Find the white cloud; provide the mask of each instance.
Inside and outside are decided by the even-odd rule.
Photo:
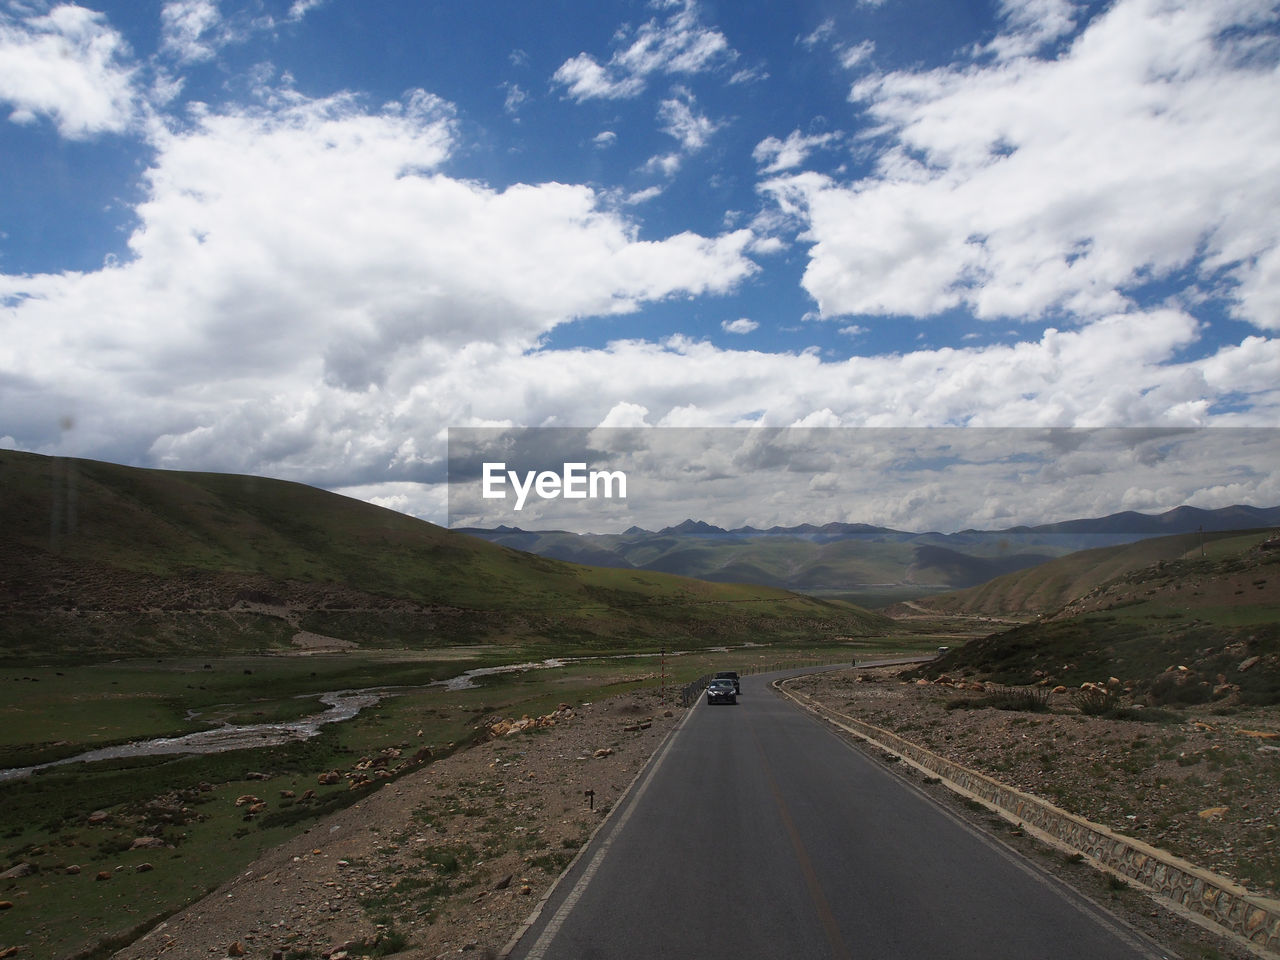
[[[597,98],[616,99],[637,96],[646,86],[650,77],[666,75],[689,75],[705,72],[736,57],[723,34],[700,23],[700,11],[696,0],[681,0],[660,5],[676,10],[663,20],[654,18],[635,30],[634,35],[625,27],[615,36],[620,46],[604,66],[585,51],[564,62],[553,75],[553,82],[565,87],[569,96],[578,101]]]
[[[503,423],[644,426],[835,424],[849,426],[1201,424],[1274,424],[1280,416],[1280,341],[1257,337],[1205,352],[1196,320],[1177,306],[1140,311],[1124,296],[1124,282],[1199,261],[1203,288],[1220,272],[1254,323],[1280,322],[1280,258],[1272,183],[1280,182],[1274,75],[1235,57],[1220,7],[1179,10],[1129,0],[1090,24],[1069,52],[1052,61],[987,53],[963,69],[875,77],[857,88],[891,148],[872,177],[852,185],[800,169],[812,152],[835,141],[796,133],[756,148],[777,204],[745,229],[649,238],[619,210],[660,194],[661,186],[627,195],[569,183],[516,184],[503,190],[448,175],[459,137],[451,105],[422,92],[373,110],[351,95],[315,101],[289,91],[265,91],[260,107],[199,110],[167,130],[157,127],[129,257],[95,272],[0,277],[0,444],[156,465],[243,471],[315,482],[440,519],[441,426]],[[1056,328],[1015,343],[828,361],[819,353],[730,350],[685,338],[620,340],[599,349],[547,349],[549,331],[637,310],[649,302],[735,292],[757,269],[749,257],[783,250],[796,235],[812,248],[805,284],[848,337],[866,332],[856,313],[931,313],[958,304],[990,317],[1063,311]],[[691,96],[676,95],[666,122],[683,149],[697,149],[713,132]],[[2,21],[0,58],[25,44],[75,34],[39,19]],[[70,136],[100,131],[112,110],[73,116],[24,92],[31,116],[49,116]],[[126,49],[98,62],[52,44],[58,65],[105,63],[129,84]],[[85,35],[112,36],[99,17],[79,15]],[[682,153],[655,158],[654,169],[674,171]],[[1162,496],[1155,485],[1134,485],[1134,500]],[[610,64],[604,79],[617,84],[634,75]],[[721,325],[727,333],[749,332],[746,317]]]
[[[1189,501],[1210,509],[1240,502],[1269,507],[1280,495],[1280,482],[1271,468],[1280,452],[1280,434],[1273,430],[935,428],[843,429],[831,410],[822,409],[782,428],[647,428],[647,423],[573,431],[467,431],[450,435],[472,464],[500,454],[523,462],[525,451],[555,449],[560,457],[589,460],[592,469],[620,470],[629,477],[626,501],[544,501],[517,514],[508,503],[482,499],[479,473],[455,460],[450,504],[454,522],[513,523],[536,528],[618,530],[635,523],[653,530],[689,516],[727,527],[859,521],[913,531],[1003,527],[1108,514],[1125,508],[1159,512]]]
[[[510,115],[515,116],[530,97],[517,83],[505,83],[501,86],[506,92],[504,100],[504,111]]]
[[[625,196],[622,202],[626,205],[631,206],[641,205],[662,195],[664,191],[663,186],[653,186],[632,193]],[[757,252],[754,244],[749,248],[749,252]]]
[[[805,47],[811,49],[830,40],[835,35],[836,29],[834,20],[828,19],[823,22],[809,34],[797,38],[796,42]]]
[[[79,139],[106,132],[123,132],[137,115],[136,66],[130,63],[131,51],[120,33],[108,25],[104,15],[70,3],[54,7],[47,14],[20,19],[0,12],[0,101],[12,105],[11,121],[22,123],[34,122],[39,116],[51,119],[65,138]]]
[[[663,100],[660,104],[658,114],[663,132],[675,138],[687,154],[699,151],[706,147],[714,133],[724,125],[696,112],[696,99],[688,89],[678,88],[674,96]]]
[[[722,321],[721,325],[722,329],[729,333],[736,334],[748,334],[758,329],[760,324],[747,318],[740,318],[732,321]]]
[[[1076,17],[1081,11],[1075,0],[1001,0],[1001,13],[1008,27],[987,46],[997,57],[1004,59],[1031,54],[1070,33],[1076,27]]]
[[[211,59],[225,39],[211,35],[221,22],[221,18],[216,0],[171,0],[161,9],[162,37],[162,49],[184,62],[195,62]]]
[[[224,15],[218,0],[166,0],[161,10],[161,52],[184,65],[213,59],[226,46],[246,41],[257,34],[278,29],[282,25],[298,24],[312,11],[323,5],[326,0],[294,0],[283,18],[264,13],[253,15],[244,10]]]
[[[287,17],[289,21],[299,21],[305,17],[311,11],[318,8],[324,4],[327,0],[294,0],[290,7]]]
[[[596,135],[592,141],[594,145],[601,148],[605,148],[613,145],[619,139],[615,131],[607,130]]]
[[[1256,3],[1210,0],[1121,0],[1090,23],[1065,54],[1051,61],[1022,57],[998,64],[879,75],[855,85],[853,96],[891,141],[874,175],[851,185],[807,173],[764,184],[787,212],[803,216],[813,245],[804,283],[826,314],[933,314],[960,305],[985,318],[1041,316],[1054,311],[1093,318],[1131,305],[1125,287],[1192,267],[1200,284],[1235,300],[1237,316],[1265,329],[1279,329],[1276,282],[1280,274],[1280,219],[1273,184],[1280,180],[1280,80],[1273,59],[1233,38],[1232,28],[1261,13]]]
[[[762,67],[758,66],[740,69],[734,72],[728,80],[729,86],[735,86],[763,82],[769,79],[769,73]]]
[[[683,155],[678,152],[652,156],[642,167],[646,172],[657,173],[669,178],[675,175],[682,165]]]
[[[806,136],[796,129],[784,141],[774,137],[769,137],[757,144],[753,152],[753,159],[760,165],[763,173],[774,173],[797,167],[803,164],[813,150],[827,146],[841,139],[841,135],[834,132]]]
[[[874,41],[865,40],[859,43],[846,46],[838,50],[841,66],[847,69],[852,69],[865,62],[872,56],[876,49]]]
[[[624,401],[616,404],[607,412],[597,426],[601,428],[640,428],[652,426],[647,421],[649,410],[642,405]]]
[[[416,391],[448,391],[422,423],[465,422],[475,373],[506,352],[530,350],[546,331],[573,319],[631,312],[647,300],[728,292],[757,269],[744,253],[754,237],[748,229],[708,238],[687,232],[648,241],[589,187],[562,184],[517,184],[500,191],[438,172],[455,145],[451,106],[422,92],[372,112],[346,96],[314,101],[285,92],[265,109],[206,112],[184,130],[159,134],[128,261],[91,273],[0,277],[0,404],[38,446],[78,443],[113,444],[164,465],[200,464],[310,476],[362,471],[370,458],[412,436],[429,446],[399,411],[422,411]],[[467,390],[445,385],[463,356],[472,358]],[[51,432],[62,413],[77,414],[81,426],[70,439]]]

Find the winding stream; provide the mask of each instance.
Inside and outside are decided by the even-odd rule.
[[[180,736],[149,739],[108,746],[42,764],[0,770],[0,782],[24,778],[37,771],[67,764],[171,754],[210,754],[239,749],[273,746],[314,737],[323,725],[355,718],[361,710],[378,704],[384,697],[396,695],[404,687],[375,687],[324,693],[318,697],[329,709],[291,722],[237,725],[226,723],[217,727]],[[484,676],[538,669],[562,668],[571,661],[564,659],[549,659],[543,661],[472,669],[452,678],[433,682],[428,686],[441,686],[450,692],[477,688],[476,679]]]

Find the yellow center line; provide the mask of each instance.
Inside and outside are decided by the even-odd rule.
[[[821,923],[834,960],[853,960],[853,955],[845,941],[807,850],[804,845],[761,744],[753,728],[752,736],[761,758],[762,767],[781,819],[791,842],[811,900]]]

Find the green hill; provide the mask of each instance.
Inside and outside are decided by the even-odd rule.
[[[973,674],[1004,683],[1074,686],[1115,676],[1136,700],[1155,706],[1216,700],[1258,704],[1280,703],[1280,543],[1269,530],[1200,536],[1179,535],[1116,548],[1084,552],[974,590],[930,599],[927,604],[956,611],[1045,612],[1034,621],[966,644],[922,670],[924,676]]]
[[[354,499],[295,483],[248,476],[143,469],[0,450],[0,656],[11,658],[199,652],[206,654],[288,648],[300,632],[363,646],[419,648],[478,642],[537,643],[557,651],[794,638],[880,632],[887,621],[851,605],[806,598],[775,588],[717,584],[644,571],[584,567],[501,547]]]
[[[916,608],[942,614],[965,614],[987,616],[1025,616],[1050,614],[1118,577],[1146,569],[1158,563],[1176,560],[1206,544],[1239,536],[1237,532],[1197,534],[1193,533],[1154,538],[1127,544],[1078,551],[1023,570],[1007,573],[970,588],[936,595],[916,601]]]

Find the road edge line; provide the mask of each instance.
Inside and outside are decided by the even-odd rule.
[[[700,698],[691,706],[633,778],[614,805],[580,848],[572,860],[538,902],[529,916],[498,955],[498,960],[507,960],[540,917],[547,904],[606,827],[613,826],[613,832],[607,837],[562,907],[552,922],[557,923],[554,928],[549,927],[553,936],[591,879],[617,834],[625,824],[636,804],[680,733],[702,702]],[[538,960],[542,954],[530,953],[530,960]],[[633,796],[633,791],[642,779],[645,781]]]
[[[1233,882],[1166,852],[1059,808],[1053,804],[942,757],[898,735],[839,713],[806,695],[785,688],[792,677],[772,682],[774,689],[815,716],[893,756],[928,777],[939,781],[955,794],[978,803],[1048,845],[1063,852],[1081,855],[1095,869],[1128,882],[1179,916],[1219,936],[1224,936],[1263,960],[1272,960],[1280,955],[1280,948],[1258,943],[1209,915],[1199,912],[1131,874],[1109,864],[1097,850],[1086,849],[1029,821],[1020,814],[1036,809],[1079,826],[1113,844],[1122,846],[1146,858],[1140,866],[1153,862],[1174,871],[1185,872],[1204,884],[1202,896],[1209,892],[1205,888],[1212,884],[1230,900],[1229,912],[1244,914],[1235,920],[1246,923],[1256,910],[1268,917],[1259,926],[1272,931],[1268,939],[1280,938],[1280,903],[1273,907]],[[1010,810],[946,775],[944,770],[952,768],[1021,801],[1018,810]],[[930,766],[881,740],[868,730],[901,743],[925,758],[937,760],[937,766]]]

